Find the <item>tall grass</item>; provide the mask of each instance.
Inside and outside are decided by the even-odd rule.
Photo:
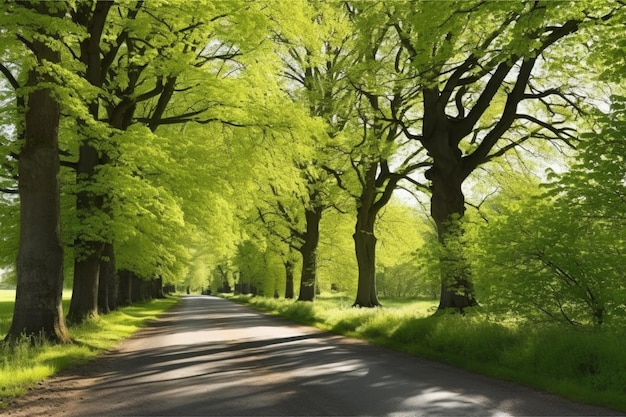
[[[72,366],[84,363],[94,358],[104,350],[113,347],[178,302],[177,296],[137,304],[85,322],[80,325],[70,327],[69,331],[74,343],[67,345],[53,345],[40,338],[32,346],[30,340],[25,338],[17,343],[11,345],[0,343],[0,409],[6,406],[12,398],[22,395],[30,387],[42,380]],[[0,337],[4,336],[10,327],[13,310],[14,291],[0,290]],[[64,311],[67,311],[71,294],[64,293]]]
[[[428,300],[396,302],[388,300],[382,303],[388,307],[373,309],[352,309],[338,297],[320,297],[313,303],[301,303],[293,301],[240,296],[235,300],[248,303],[259,309],[284,316],[300,323],[312,325],[337,333],[359,338],[411,354],[449,363],[478,372],[514,381],[556,393],[574,400],[613,408],[626,411],[626,352],[622,346],[626,336],[626,328],[580,329],[549,324],[533,325],[515,320],[495,320],[479,311],[464,316],[435,311],[436,303]]]

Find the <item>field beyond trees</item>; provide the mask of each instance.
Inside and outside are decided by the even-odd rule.
[[[517,382],[561,395],[572,400],[626,411],[626,356],[623,351],[624,329],[583,330],[555,325],[538,326],[513,320],[506,321],[490,317],[479,309],[465,316],[450,312],[433,313],[437,305],[434,300],[381,299],[384,307],[376,309],[350,309],[349,296],[334,294],[318,297],[315,303],[300,303],[292,301],[248,296],[227,296],[227,298],[305,325],[312,325],[324,330],[361,339],[405,353],[448,363],[473,371]]]

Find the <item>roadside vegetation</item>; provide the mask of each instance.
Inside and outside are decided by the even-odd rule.
[[[496,319],[484,309],[478,308],[463,316],[457,313],[436,311],[437,301],[427,299],[404,300],[392,299],[381,299],[384,307],[376,309],[350,308],[349,297],[339,294],[318,296],[313,304],[244,295],[225,295],[228,299],[249,305],[259,310],[284,317],[298,323],[312,326],[335,333],[365,340],[371,343],[414,355],[448,363],[473,371],[513,381],[557,394],[573,400],[626,411],[626,356],[623,349],[626,332],[623,328],[583,330],[579,328],[560,326],[556,324],[538,326],[535,322]]]
[[[626,2],[583,0],[518,2],[470,0],[442,5],[433,1],[183,0],[166,2],[0,2],[0,157],[0,279],[21,294],[0,304],[0,339],[13,348],[2,347],[0,397],[17,395],[21,372],[26,386],[74,362],[85,360],[136,327],[173,298],[144,304],[146,298],[159,299],[174,291],[259,295],[248,300],[261,308],[330,330],[556,391],[572,398],[626,409],[626,359],[619,346],[626,333],[626,73]],[[389,301],[430,297],[417,306]],[[61,302],[64,287],[73,292]]]
[[[53,344],[41,337],[33,339],[24,337],[13,344],[0,344],[0,409],[6,407],[12,399],[23,394],[39,382],[61,371],[84,363],[96,357],[104,351],[112,348],[177,303],[180,298],[172,296],[162,299],[157,299],[122,308],[109,314],[85,321],[79,325],[69,327],[69,332],[73,340],[71,344]],[[0,290],[0,333],[6,333],[10,325],[15,295],[15,290]],[[63,308],[68,308],[71,297],[71,292],[64,292]]]

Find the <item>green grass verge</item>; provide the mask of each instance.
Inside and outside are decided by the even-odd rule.
[[[33,348],[26,340],[11,347],[0,343],[0,409],[6,407],[11,399],[21,395],[40,381],[70,367],[83,364],[99,355],[103,351],[114,347],[122,340],[128,337],[172,307],[179,301],[179,297],[170,297],[136,304],[87,321],[77,326],[70,327],[69,331],[75,343],[68,345],[54,345],[44,342],[39,342]],[[4,336],[10,327],[13,308],[14,292],[0,289],[0,337]],[[67,311],[70,298],[69,293],[64,293],[64,311]]]
[[[227,296],[234,301],[248,304],[260,310],[285,317],[293,321],[336,333],[358,338],[413,355],[445,362],[473,371],[517,382],[551,392],[576,401],[626,411],[626,352],[623,348],[623,342],[626,338],[626,328],[588,329],[584,330],[560,327],[555,325],[496,320],[478,311],[464,316],[442,312],[435,313],[436,303],[431,300],[402,301],[382,300],[384,308],[370,309],[351,308],[347,298],[335,295],[318,297],[314,303],[299,302],[247,296]]]

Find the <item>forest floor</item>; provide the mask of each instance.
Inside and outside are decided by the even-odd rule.
[[[296,325],[219,298],[204,296],[188,296],[152,325],[90,363],[61,373],[14,401],[3,413],[13,417],[56,416],[167,416],[280,415],[473,416],[618,416],[614,411],[575,403],[544,392],[462,370],[437,362],[420,359],[360,341],[335,335],[310,327]]]

